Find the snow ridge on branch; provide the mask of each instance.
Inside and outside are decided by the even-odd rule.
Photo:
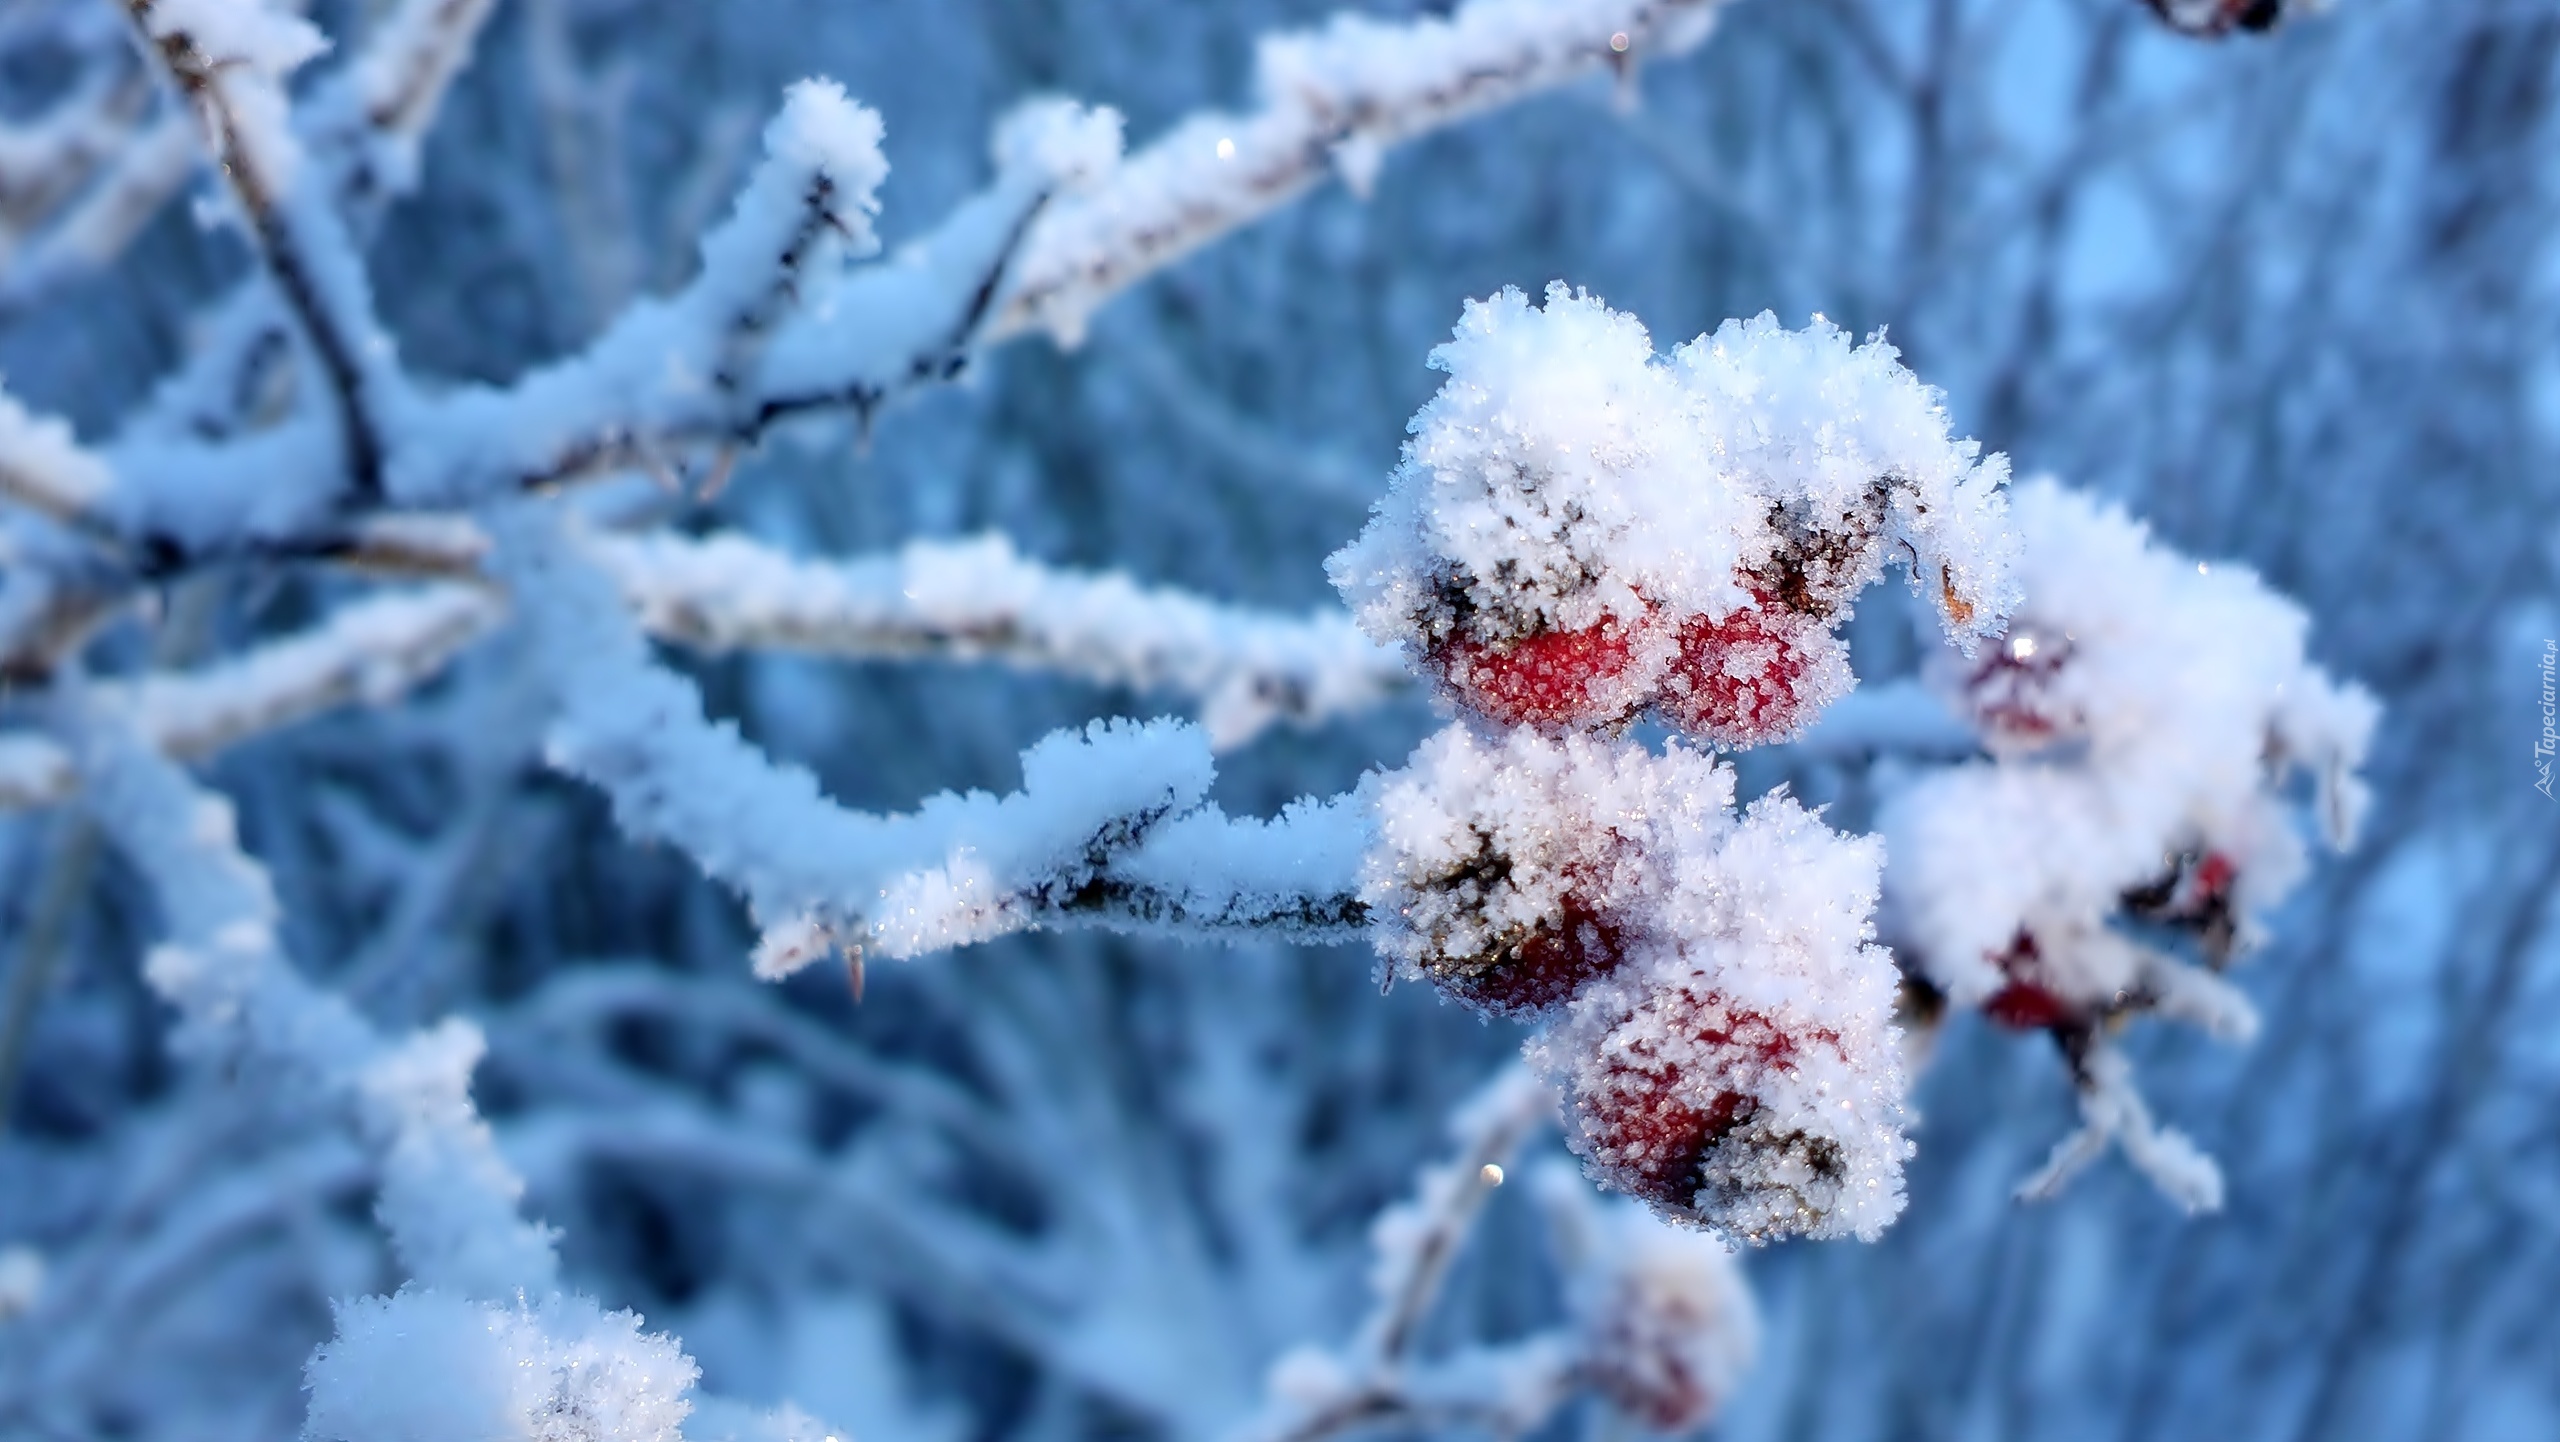
[[[1070,343],[1081,336],[1091,314],[1113,295],[1225,233],[1278,208],[1336,172],[1359,194],[1369,192],[1388,147],[1485,111],[1597,73],[1627,75],[1642,59],[1683,54],[1703,39],[1726,0],[1473,0],[1447,15],[1397,24],[1345,13],[1320,30],[1266,39],[1256,55],[1260,108],[1243,115],[1203,114],[1186,121],[1123,163],[1108,182],[1054,204],[1031,230],[992,328],[996,337],[1041,328]]]
[[[1363,710],[1411,687],[1411,677],[1393,653],[1373,645],[1342,615],[1280,617],[1205,602],[1180,592],[1142,588],[1123,575],[1066,573],[1027,561],[1000,535],[953,542],[914,542],[887,557],[828,563],[798,560],[734,534],[698,539],[656,533],[626,538],[598,537],[590,549],[652,632],[708,649],[784,649],[854,657],[923,656],[989,657],[1100,683],[1198,698],[1213,746],[1225,750],[1246,742],[1276,720],[1307,724]]]
[[[550,674],[560,715],[549,745],[553,762],[603,788],[627,830],[670,841],[744,896],[769,938],[758,959],[760,973],[782,975],[837,945],[903,958],[1042,925],[1097,924],[1194,934],[1269,930],[1313,940],[1352,940],[1365,920],[1354,882],[1365,825],[1355,808],[1303,804],[1269,823],[1228,819],[1204,798],[1215,772],[1205,734],[1186,724],[1107,723],[1053,737],[1024,754],[1025,789],[1007,796],[946,794],[901,817],[873,817],[829,802],[808,772],[772,761],[726,724],[708,720],[692,684],[655,663],[609,581],[547,515],[514,515],[500,523],[500,566]]]
[[[384,1158],[380,1215],[404,1264],[423,1284],[485,1299],[549,1291],[557,1282],[557,1262],[548,1233],[515,1213],[522,1185],[496,1152],[490,1134],[469,1101],[468,1080],[483,1047],[477,1030],[461,1020],[395,1043],[384,1039],[341,998],[304,980],[280,951],[276,900],[265,873],[239,850],[229,803],[205,792],[111,717],[81,716],[83,805],[153,887],[171,940],[153,953],[145,970],[153,986],[179,1009],[188,1043],[200,1052],[235,1053],[303,1075],[321,1092],[350,1104]]]

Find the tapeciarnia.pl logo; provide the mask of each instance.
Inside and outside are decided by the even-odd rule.
[[[2540,661],[2541,683],[2540,700],[2541,726],[2535,749],[2537,780],[2534,788],[2547,798],[2554,798],[2553,769],[2555,748],[2560,748],[2560,732],[2555,732],[2555,716],[2560,714],[2560,707],[2555,700],[2555,670],[2560,670],[2560,643],[2546,638]]]

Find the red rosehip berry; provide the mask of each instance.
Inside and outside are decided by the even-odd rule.
[[[2067,713],[2052,694],[2052,685],[2073,652],[2070,637],[2046,635],[2021,627],[1994,643],[1966,678],[1965,691],[1977,722],[1996,737],[2037,746],[2080,724],[2078,716]]]
[[[1766,597],[1755,591],[1753,604],[1714,621],[1700,615],[1683,622],[1678,633],[1678,652],[1663,683],[1659,707],[1664,719],[1675,727],[1727,745],[1747,745],[1791,734],[1811,719],[1805,687],[1806,659],[1796,637],[1802,626],[1772,614]]]
[[[1580,900],[1569,896],[1559,916],[1544,921],[1482,955],[1461,958],[1441,956],[1425,961],[1424,968],[1435,986],[1452,999],[1489,1015],[1519,1017],[1542,1013],[1569,1000],[1584,984],[1615,969],[1623,954],[1623,936],[1619,929]]]
[[[2007,950],[1991,958],[2009,981],[1983,1003],[1982,1010],[1989,1019],[2002,1026],[2023,1031],[2058,1029],[2085,1020],[2084,1012],[2036,978],[2040,948],[2032,934],[2021,929]]]
[[[2060,997],[2040,984],[2029,982],[2011,982],[1984,1002],[1982,1010],[1993,1021],[2003,1026],[2019,1030],[2046,1030],[2069,1024],[2078,1014]]]
[[[1783,1133],[1755,1124],[1764,1109],[1753,1083],[1770,1073],[1791,1071],[1804,1044],[1840,1045],[1837,1035],[1817,1030],[1796,1036],[1759,1011],[1732,1006],[1719,995],[1672,988],[1654,992],[1566,1077],[1566,1098],[1574,1148],[1613,1186],[1672,1216],[1722,1226],[1732,1213],[1768,1212],[1767,1199],[1748,1194],[1786,1184],[1755,1180],[1764,1172],[1747,1157],[1719,1158],[1728,1149],[1800,1151],[1813,1174],[1838,1171],[1838,1146],[1789,1126]],[[1798,1196],[1775,1210],[1810,1217],[1824,1209],[1814,1199]]]
[[[1699,1360],[1681,1345],[1681,1329],[1704,1330],[1724,1322],[1724,1318],[1676,1316],[1629,1319],[1633,1324],[1596,1329],[1588,1371],[1591,1385],[1619,1411],[1659,1434],[1674,1435],[1693,1431],[1712,1417],[1724,1400]]]
[[[1549,631],[1500,645],[1460,639],[1434,650],[1430,660],[1460,703],[1497,724],[1554,727],[1593,725],[1623,719],[1643,703],[1627,680],[1635,659],[1634,632],[1614,617],[1591,627],[1567,631]]]
[[[2237,866],[2225,855],[2218,851],[2207,851],[2198,862],[2194,874],[2193,883],[2198,904],[2224,897],[2237,877]]]

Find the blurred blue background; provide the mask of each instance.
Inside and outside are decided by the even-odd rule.
[[[1767,1315],[1764,1359],[1715,1434],[1733,1439],[2516,1439],[2560,1435],[2560,810],[2532,789],[2544,639],[2560,634],[2553,110],[2560,7],[2537,0],[2349,0],[2267,37],[2183,41],[2130,0],[1748,0],[1698,52],[1644,70],[1638,98],[1595,86],[1544,97],[1392,153],[1369,200],[1330,187],[1120,298],[1075,352],[1023,341],[860,433],[807,422],[744,465],[716,519],[814,553],[1001,528],[1028,554],[1291,610],[1331,604],[1321,560],[1360,526],[1463,298],[1565,278],[1644,318],[1663,347],[1760,309],[1888,333],[1986,447],[2124,500],[2181,549],[2250,563],[2314,616],[2314,657],[2386,700],[2365,843],[2304,888],[2242,979],[2268,1017],[2251,1049],[2144,1031],[2129,1043],[2156,1109],[2223,1161],[2229,1209],[2186,1220],[2112,1159],[2054,1204],[2020,1209],[2007,1194],[2072,1120],[2063,1069],[2039,1041],[1957,1022],[1921,1086],[1909,1212],[1881,1244],[1783,1245],[1745,1259]],[[470,1012],[493,1036],[479,1089],[585,1290],[681,1332],[720,1391],[804,1403],[870,1442],[1214,1435],[1251,1407],[1272,1357],[1357,1319],[1367,1221],[1443,1143],[1443,1118],[1519,1041],[1409,987],[1380,996],[1367,954],[1034,936],[874,973],[859,1009],[831,974],[751,988],[742,912],[674,855],[625,845],[596,798],[541,772],[530,693],[500,640],[415,704],[331,718],[230,753],[212,769],[283,888],[301,960],[394,1023]],[[632,295],[681,280],[785,82],[826,73],[887,118],[886,237],[917,234],[983,179],[992,117],[1044,90],[1121,107],[1137,143],[1198,106],[1246,102],[1253,37],[1328,13],[1300,0],[505,0],[371,261],[392,328],[422,370],[499,379],[575,345]],[[45,1250],[99,1341],[0,1334],[0,1432],[41,1438],[283,1438],[299,1428],[298,1372],[338,1296],[395,1285],[354,1144],[295,1097],[185,1083],[136,968],[150,917],[113,862],[69,856],[60,820],[27,816],[0,829],[0,968],[59,949],[0,1149],[0,1236]],[[1164,703],[978,667],[695,661],[715,706],[856,805],[899,808],[941,787],[1013,784],[1017,750],[1052,727]],[[175,203],[109,271],[61,283],[0,319],[0,370],[14,393],[98,433],[183,352],[188,317],[243,261]],[[1269,736],[1227,763],[1222,800],[1258,812],[1399,760],[1433,722],[1419,701],[1351,723]],[[1444,1327],[1507,1336],[1555,1306],[1508,1201],[1462,1267]],[[210,636],[291,625],[333,584],[297,577],[209,589],[190,612]],[[1853,630],[1866,682],[1909,671],[1917,643],[1898,594],[1876,593]],[[1861,825],[1857,789],[1773,755],[1745,775],[1839,801],[1834,823]],[[35,51],[0,67],[0,96],[31,107],[53,82]]]

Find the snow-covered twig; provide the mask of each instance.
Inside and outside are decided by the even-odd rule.
[[[400,0],[374,24],[363,50],[311,99],[305,123],[307,145],[332,169],[341,206],[351,208],[412,186],[418,146],[434,119],[446,91],[467,60],[496,0]]]
[[[1411,1356],[1415,1337],[1488,1200],[1525,1138],[1552,1120],[1554,1103],[1528,1067],[1508,1064],[1454,1115],[1450,1129],[1457,1148],[1448,1159],[1421,1168],[1412,1197],[1381,1212],[1372,1224],[1371,1310],[1342,1354],[1300,1348],[1275,1365],[1264,1410],[1234,1433],[1239,1442],[1311,1442],[1358,1428],[1472,1425],[1503,1435],[1518,1435],[1539,1426],[1570,1394],[1575,1356],[1561,1335],[1542,1335],[1510,1347],[1466,1349],[1453,1357],[1421,1360]]]
[[[499,619],[503,607],[484,587],[449,582],[350,604],[307,632],[198,671],[156,675],[132,682],[99,684],[91,689],[90,705],[120,717],[153,749],[182,757],[199,757],[346,704],[387,702],[431,676]],[[73,758],[59,743],[33,734],[0,734],[0,810],[42,805],[62,799],[77,782]]]
[[[112,488],[112,475],[104,461],[80,444],[67,423],[57,418],[31,413],[4,392],[0,392],[0,496],[59,521],[75,524],[92,515]]]
[[[470,1076],[484,1048],[478,1028],[456,1019],[397,1040],[382,1036],[341,998],[302,979],[279,949],[275,896],[264,872],[238,849],[230,808],[108,718],[82,718],[83,795],[101,826],[152,886],[171,938],[146,965],[151,984],[178,1007],[189,1046],[283,1070],[351,1111],[379,1160],[378,1215],[412,1281],[394,1296],[359,1298],[337,1307],[337,1335],[311,1358],[307,1436],[327,1442],[370,1442],[388,1436],[536,1436],[548,1422],[570,1416],[596,1438],[668,1439],[701,1401],[713,1417],[741,1423],[748,1436],[793,1437],[793,1417],[765,1418],[693,1394],[698,1370],[671,1337],[641,1333],[640,1318],[558,1290],[558,1261],[550,1231],[519,1216],[522,1181],[501,1156],[470,1095]]]
[[[1422,1170],[1413,1199],[1381,1213],[1372,1226],[1373,1266],[1370,1285],[1377,1304],[1358,1337],[1357,1352],[1375,1365],[1389,1365],[1404,1356],[1490,1192],[1503,1181],[1504,1169],[1527,1136],[1553,1121],[1553,1100],[1528,1067],[1509,1064],[1456,1114],[1450,1128],[1458,1152],[1448,1161]]]
[[[129,72],[109,77],[100,66],[42,115],[24,123],[0,123],[0,254],[18,237],[39,227],[133,141],[134,130],[149,93]]]
[[[1552,1101],[1530,1067],[1508,1065],[1460,1109],[1452,1123],[1456,1155],[1422,1169],[1412,1198],[1381,1213],[1371,1228],[1373,1308],[1350,1346],[1338,1354],[1302,1347],[1274,1365],[1263,1410],[1235,1433],[1240,1442],[1312,1442],[1355,1430],[1465,1427],[1513,1437],[1537,1431],[1580,1395],[1592,1394],[1623,1415],[1664,1434],[1690,1430],[1711,1417],[1752,1363],[1759,1339],[1756,1312],[1730,1252],[1715,1238],[1667,1226],[1631,1202],[1603,1202],[1570,1166],[1541,1164],[1531,1182],[1548,1224],[1551,1259],[1566,1287],[1569,1316],[1563,1324],[1509,1343],[1463,1347],[1429,1358],[1415,1356],[1414,1340],[1453,1262],[1526,1138],[1554,1120]]]
[[[502,389],[465,388],[437,400],[422,423],[440,439],[403,457],[393,488],[406,502],[450,504],[633,464],[654,465],[681,446],[746,444],[779,418],[820,407],[869,412],[902,388],[949,378],[964,362],[1025,220],[1056,190],[1108,165],[1118,145],[1118,117],[1055,101],[1018,111],[996,136],[996,182],[932,232],[885,263],[848,272],[827,263],[818,243],[833,237],[853,256],[870,252],[872,192],[885,174],[876,115],[848,102],[833,86],[810,82],[797,87],[766,135],[767,155],[727,221],[706,239],[697,281],[676,296],[635,306],[581,353]]]
[[[1446,16],[1395,23],[1344,13],[1323,29],[1266,39],[1256,58],[1261,107],[1244,115],[1204,114],[1186,120],[1125,162],[1106,184],[1054,204],[1031,229],[990,331],[997,338],[1036,328],[1073,341],[1096,309],[1115,294],[1220,236],[1280,207],[1337,171],[1360,193],[1370,189],[1388,147],[1544,90],[1607,71],[1624,76],[1644,58],[1682,53],[1702,39],[1725,0],[1472,0]]]
[[[213,162],[241,211],[245,226],[330,388],[349,485],[358,496],[378,493],[389,433],[406,399],[406,384],[390,340],[376,320],[359,250],[331,196],[310,183],[283,82],[288,73],[327,47],[319,33],[297,17],[267,8],[263,0],[123,0],[141,39],[183,101],[193,108]]]
[[[2049,1201],[2112,1144],[2167,1197],[2188,1213],[2219,1211],[2224,1198],[2224,1182],[2217,1164],[2180,1131],[2157,1124],[2134,1084],[2129,1063],[2116,1048],[2101,1038],[2090,1038],[2074,1061],[2083,1125],[2056,1145],[2044,1165],[2017,1187],[2019,1201]]]
[[[757,966],[768,976],[791,971],[838,945],[905,957],[1044,925],[1101,924],[1200,935],[1253,930],[1334,942],[1359,938],[1367,916],[1356,889],[1367,819],[1351,804],[1300,805],[1270,823],[1228,819],[1204,798],[1215,771],[1205,735],[1190,725],[1115,723],[1051,737],[1024,754],[1025,788],[1006,797],[943,794],[906,816],[878,817],[836,806],[807,772],[772,761],[727,725],[710,722],[693,685],[654,663],[608,578],[541,509],[517,509],[500,522],[498,562],[552,686],[559,716],[549,746],[552,762],[604,789],[628,832],[669,841],[746,898],[767,935]]]
[[[548,1233],[516,1214],[521,1184],[498,1154],[468,1095],[469,1076],[483,1046],[477,1029],[458,1021],[396,1042],[382,1037],[340,997],[305,982],[279,949],[277,903],[265,872],[239,850],[229,805],[204,791],[112,717],[93,712],[77,720],[82,739],[77,761],[89,813],[151,886],[171,940],[152,954],[146,970],[152,985],[179,1009],[189,1045],[283,1069],[350,1107],[384,1158],[380,1215],[403,1262],[422,1283],[485,1299],[546,1292],[556,1284],[557,1263]]]
[[[21,231],[21,241],[7,252],[9,265],[0,276],[0,313],[27,304],[71,278],[97,270],[112,262],[195,173],[200,151],[190,125],[179,115],[165,114],[142,125],[120,140],[110,157],[75,190],[58,198],[41,230]]]
[[[660,533],[627,538],[598,537],[591,550],[651,632],[712,649],[779,648],[853,657],[920,655],[992,658],[1095,682],[1198,699],[1214,747],[1240,745],[1276,720],[1310,723],[1358,711],[1410,689],[1412,679],[1398,656],[1366,639],[1344,615],[1276,616],[1204,601],[1177,591],[1143,588],[1122,574],[1064,573],[1024,559],[1001,536],[910,544],[890,556],[830,563],[799,560],[735,534],[698,540]]]

